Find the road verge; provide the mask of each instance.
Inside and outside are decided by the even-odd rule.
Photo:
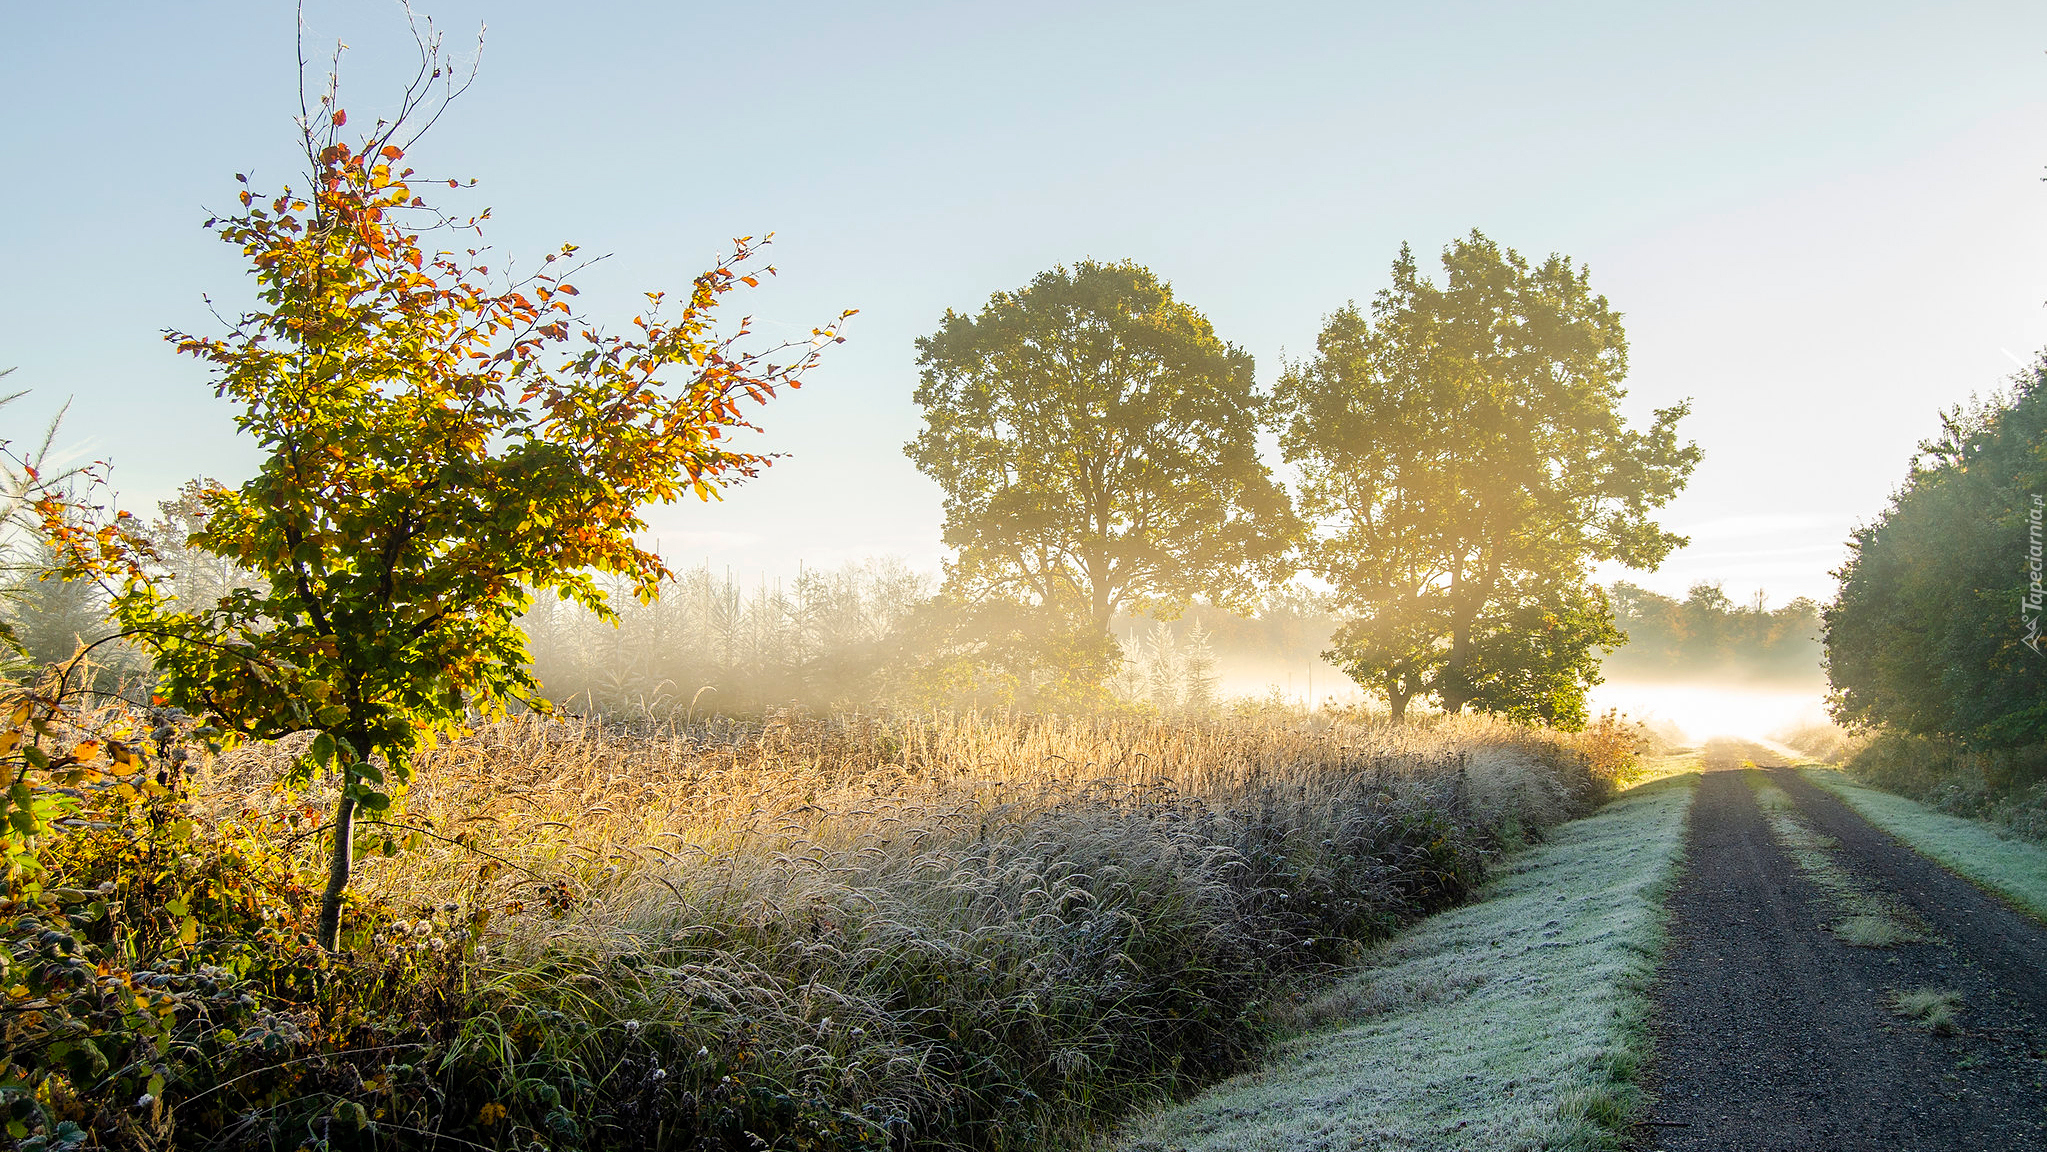
[[[2047,920],[2047,850],[2019,839],[1999,835],[1996,827],[1985,822],[1945,814],[1902,796],[1858,785],[1836,768],[1801,766],[1801,775],[1835,795],[1865,819],[1916,851],[2037,918]]]
[[[1181,1104],[1148,1114],[1124,1129],[1125,1152],[1305,1152],[1309,1149],[1582,1149],[1623,1147],[1641,1105],[1635,1076],[1649,1049],[1647,988],[1663,938],[1663,902],[1678,867],[1696,774],[1686,773],[1633,787],[1593,816],[1559,827],[1550,840],[1510,861],[1477,902],[1431,917],[1372,952],[1357,973],[1296,1011],[1301,1034],[1283,1044],[1266,1064]]]

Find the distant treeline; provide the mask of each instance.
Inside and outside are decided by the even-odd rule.
[[[534,668],[549,699],[571,711],[651,718],[691,714],[756,714],[784,706],[1029,706],[1034,702],[1031,669],[1055,661],[1050,649],[1079,642],[1054,622],[1014,616],[1015,609],[977,611],[941,601],[932,578],[886,556],[833,569],[804,568],[793,582],[746,576],[705,564],[682,570],[651,604],[615,589],[616,626],[572,603],[539,599],[522,622],[530,638]],[[1230,697],[1282,691],[1294,700],[1354,697],[1356,688],[1324,659],[1340,621],[1327,596],[1297,585],[1281,586],[1245,615],[1198,602],[1170,621],[1120,615],[1111,627],[1117,645],[1102,653],[1111,697],[1167,713],[1207,710]],[[1603,660],[1606,678],[1643,680],[1730,676],[1777,682],[1809,680],[1820,674],[1819,606],[1803,598],[1770,610],[1758,600],[1734,604],[1718,584],[1698,584],[1680,601],[1622,581],[1608,589],[1615,619],[1629,641]],[[104,599],[91,585],[36,578],[47,556],[17,553],[7,614],[33,657],[49,663],[110,632]],[[180,585],[208,599],[249,579],[184,542],[192,526],[194,484],[177,500],[164,502],[149,535]],[[141,674],[147,660],[126,646],[105,646],[96,654],[100,680]]]
[[[575,604],[550,599],[537,602],[521,622],[530,637],[534,669],[550,699],[573,710],[648,717],[761,711],[791,704],[869,703],[882,686],[885,672],[902,661],[902,636],[913,614],[931,598],[930,580],[894,559],[881,559],[833,570],[805,569],[794,582],[747,580],[706,565],[681,572],[656,600],[645,604],[627,594],[610,598],[619,615],[616,627]]]
[[[1043,668],[1074,663],[1072,651],[1094,642],[1057,622],[1010,606],[976,609],[944,601],[932,578],[888,556],[832,569],[805,567],[792,582],[702,565],[682,570],[652,603],[642,603],[622,586],[612,591],[617,626],[572,603],[541,598],[522,621],[546,696],[569,710],[624,716],[754,714],[789,705],[1032,706],[1061,685],[1044,683]],[[1116,644],[1093,654],[1112,698],[1164,712],[1204,711],[1232,695],[1260,695],[1280,686],[1295,700],[1353,694],[1353,686],[1323,658],[1341,621],[1328,595],[1298,585],[1282,585],[1243,614],[1197,602],[1171,621],[1121,614],[1111,626]],[[1718,583],[1699,583],[1681,601],[1622,581],[1607,589],[1615,623],[1629,638],[1602,663],[1607,680],[1691,679],[1709,675],[1775,682],[1810,681],[1821,674],[1820,608],[1804,597],[1771,609],[1758,597],[1736,604]],[[12,551],[3,611],[34,660],[52,663],[111,632],[103,594],[90,584],[39,579],[51,561],[46,549],[26,545]],[[160,508],[147,534],[177,588],[201,603],[252,581],[249,575],[186,542],[201,520],[197,493],[213,481],[193,481]],[[104,645],[94,655],[101,687],[144,673],[147,658],[125,645]]]
[[[1068,662],[1061,650],[1089,643],[1055,621],[1005,604],[976,609],[939,598],[934,579],[889,556],[831,569],[804,568],[793,582],[746,576],[705,564],[681,570],[654,601],[642,603],[623,586],[611,589],[615,624],[572,602],[540,598],[520,622],[529,636],[533,667],[547,698],[571,712],[640,718],[760,713],[787,706],[1030,707],[1061,685],[1040,683],[1043,668]],[[1294,696],[1306,699],[1309,668],[1328,675],[1321,694],[1350,687],[1319,658],[1337,623],[1321,597],[1284,587],[1246,617],[1199,603],[1171,622],[1119,616],[1114,628],[1119,643],[1095,653],[1109,698],[1167,713],[1203,712],[1224,702],[1226,670],[1236,693],[1302,672]],[[53,563],[47,549],[24,544],[9,555],[0,612],[34,663],[58,663],[113,632],[103,591],[89,582],[41,578]],[[194,600],[207,601],[252,579],[188,544],[195,482],[180,500],[166,501],[147,531],[160,560]],[[95,649],[90,673],[104,691],[149,675],[147,656],[116,642]]]
[[[1732,601],[1717,581],[1695,584],[1682,601],[1621,581],[1609,589],[1615,622],[1628,636],[1627,642],[1604,660],[1603,671],[1608,679],[1694,679],[1704,676],[1731,676],[1764,681],[1816,681],[1821,674],[1820,606],[1802,597],[1771,610],[1759,593],[1744,604]]]
[[[1073,650],[1094,643],[1050,618],[1009,605],[965,606],[938,596],[935,581],[895,558],[878,558],[833,569],[806,568],[793,583],[743,577],[705,565],[682,572],[652,604],[616,595],[617,627],[571,603],[539,602],[523,621],[532,643],[533,665],[550,698],[569,709],[648,717],[693,713],[756,713],[784,706],[1028,707],[1061,690],[1094,686],[1042,682],[1043,669],[1067,663]],[[1198,604],[1169,622],[1122,615],[1113,624],[1116,643],[1089,656],[1107,670],[1103,682],[1111,699],[1168,713],[1202,712],[1224,703],[1226,672],[1237,683],[1281,668],[1328,670],[1330,689],[1349,684],[1320,661],[1336,624],[1326,605],[1312,593],[1285,587],[1245,616]]]

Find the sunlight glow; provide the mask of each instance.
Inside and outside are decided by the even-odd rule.
[[[1594,687],[1589,697],[1596,712],[1615,707],[1632,720],[1647,722],[1666,720],[1680,727],[1691,741],[1701,741],[1714,736],[1765,737],[1801,723],[1819,723],[1825,720],[1823,689],[1818,684],[1807,688],[1704,683],[1611,682]]]

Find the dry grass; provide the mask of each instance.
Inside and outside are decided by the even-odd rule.
[[[417,923],[366,925],[358,949],[470,948],[475,996],[443,1059],[497,1064],[509,1084],[584,1083],[591,1097],[643,1094],[644,1084],[747,1083],[774,1097],[816,1102],[871,1139],[930,1147],[1069,1147],[1140,1100],[1182,1091],[1238,1069],[1263,1048],[1285,982],[1335,968],[1412,916],[1460,901],[1494,855],[1598,804],[1628,764],[1613,743],[1461,717],[1409,725],[1280,714],[1217,723],[843,716],[625,729],[530,717],[489,727],[425,756],[405,816],[449,838],[361,868],[362,899],[419,914]],[[268,788],[289,748],[225,759],[207,782],[217,812],[286,803]],[[646,1117],[604,1120],[621,1139]]]

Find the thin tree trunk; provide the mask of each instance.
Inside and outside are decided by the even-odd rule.
[[[345,794],[338,803],[333,831],[334,838],[327,884],[323,894],[318,930],[320,946],[329,953],[337,951],[342,897],[349,882],[352,868],[352,834],[356,800]]]

